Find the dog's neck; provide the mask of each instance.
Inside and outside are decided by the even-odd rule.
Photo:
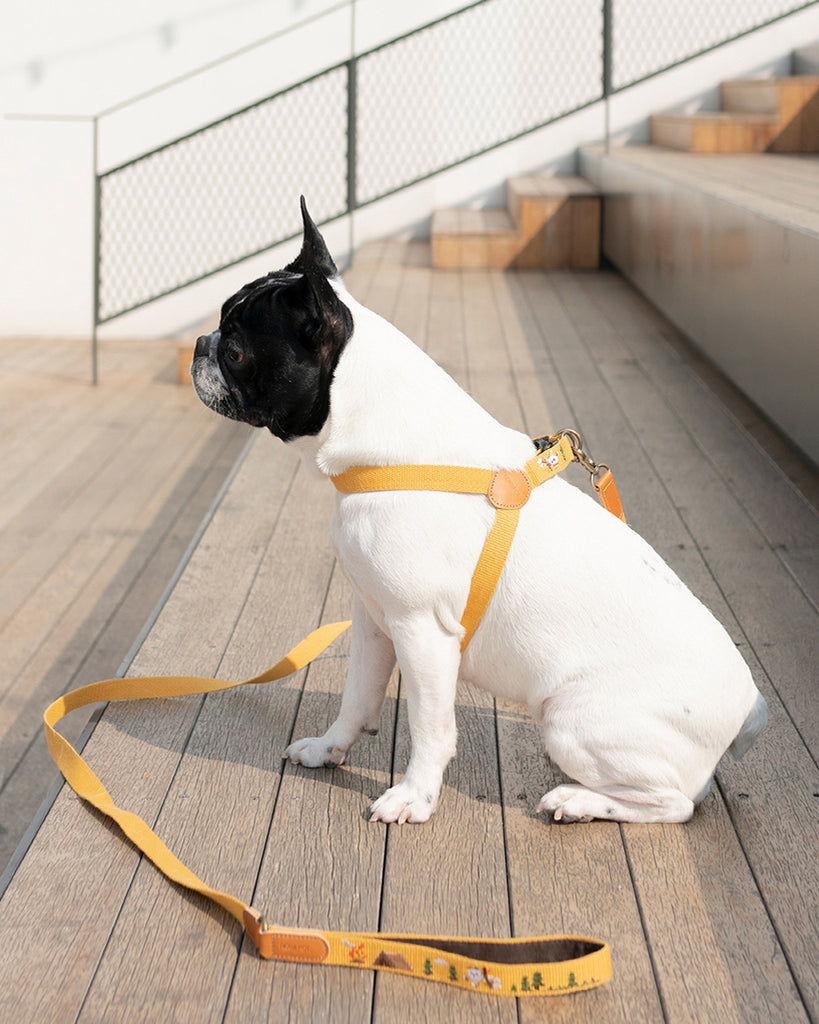
[[[518,466],[531,456],[531,443],[525,435],[501,425],[457,385],[455,380],[391,324],[353,299],[338,279],[332,284],[353,315],[354,330],[339,360],[330,391],[330,414],[321,431],[315,436],[300,438],[292,442],[306,462],[318,468],[324,475],[335,475],[355,465],[390,465],[412,463],[478,465],[493,469]]]

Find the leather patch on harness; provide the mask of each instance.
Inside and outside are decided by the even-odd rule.
[[[505,469],[496,471],[491,480],[488,492],[489,501],[495,508],[509,510],[521,508],[527,501],[531,492],[531,484],[525,473],[520,470]]]

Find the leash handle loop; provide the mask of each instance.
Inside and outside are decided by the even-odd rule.
[[[587,989],[605,983],[611,976],[610,950],[606,943],[583,937],[548,937],[515,939],[453,938],[435,936],[337,932],[269,927],[253,908],[247,908],[245,915],[246,931],[263,958],[302,963],[337,965],[386,970],[457,986],[464,989],[498,995],[554,995]]]

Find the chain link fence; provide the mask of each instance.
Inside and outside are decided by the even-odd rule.
[[[293,196],[303,191],[317,223],[325,223],[599,101],[607,91],[617,91],[810,4],[773,0],[573,0],[481,0],[434,23],[349,60],[231,116],[97,177],[97,241],[96,324],[101,324],[298,235],[301,222]]]

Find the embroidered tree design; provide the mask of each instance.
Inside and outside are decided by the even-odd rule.
[[[523,976],[521,983],[521,991],[527,992],[530,991],[530,986],[528,976]]]
[[[577,985],[574,972],[569,973],[568,986],[570,987],[576,987]]]
[[[429,958],[426,958],[424,964],[423,970],[425,975],[432,975],[433,971],[431,962]]]
[[[533,974],[532,984],[535,991],[539,990],[543,983],[541,973],[538,971]]]
[[[457,981],[457,973],[456,969],[454,965],[450,964],[449,967],[449,980],[454,982]]]

